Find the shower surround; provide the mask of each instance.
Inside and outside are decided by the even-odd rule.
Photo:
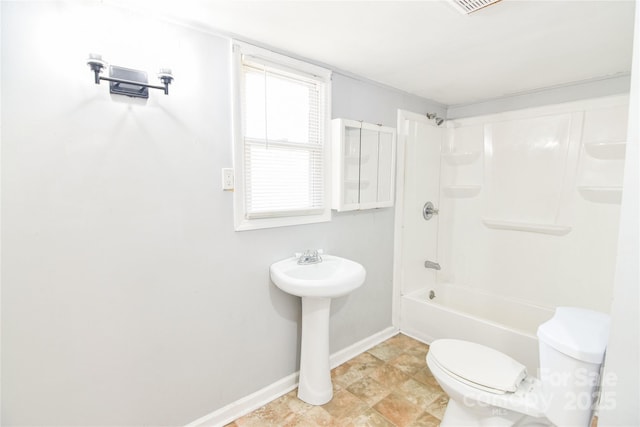
[[[537,325],[550,318],[556,306],[572,305],[609,312],[614,276],[625,148],[628,101],[626,96],[608,97],[448,121],[445,128],[437,127],[425,117],[405,112],[399,114],[399,169],[405,172],[399,179],[394,282],[394,322],[404,332],[427,342],[444,337],[474,340],[496,348],[520,360],[533,370],[537,367],[537,343],[535,336]],[[424,203],[432,201],[440,213],[425,221],[422,211]],[[438,262],[440,270],[424,268],[425,261]]]

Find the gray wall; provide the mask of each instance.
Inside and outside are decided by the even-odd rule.
[[[2,266],[2,424],[115,425],[177,425],[187,423],[297,371],[300,301],[279,291],[268,279],[269,264],[309,246],[361,261],[368,270],[365,286],[332,304],[332,353],[390,326],[393,235],[393,209],[337,214],[330,223],[236,233],[233,229],[232,194],[220,191],[220,168],[231,166],[230,40],[155,20],[95,2],[1,2],[2,12]],[[333,115],[395,126],[397,108],[445,115],[443,106],[380,86],[335,73],[333,81]],[[98,52],[117,65],[148,70],[171,66],[177,78],[167,97],[154,90],[146,103],[109,95],[106,84],[95,86],[84,60],[89,52]]]
[[[330,223],[234,233],[231,193],[220,191],[220,168],[232,166],[231,134],[230,40],[114,9],[96,2],[2,2],[2,425],[177,425],[187,423],[297,371],[301,301],[278,290],[268,279],[268,265],[301,249],[315,247],[362,262],[369,274],[364,287],[332,304],[331,351],[338,351],[391,325],[393,209],[337,214]],[[396,126],[396,108],[444,113],[443,107],[390,89],[336,74],[333,83],[333,115]],[[90,52],[99,52],[114,64],[151,71],[171,66],[176,77],[168,96],[153,90],[147,102],[109,96],[106,83],[96,86],[84,60]]]

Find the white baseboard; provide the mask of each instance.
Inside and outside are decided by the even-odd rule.
[[[402,334],[421,342],[425,344],[430,345],[435,339],[429,335],[419,332],[412,330],[408,330],[402,329],[401,332]]]
[[[281,379],[256,392],[244,397],[198,419],[186,425],[185,427],[212,427],[223,426],[246,414],[251,412],[259,408],[269,402],[283,395],[296,388],[298,384],[298,378],[299,372],[295,373]]]
[[[294,389],[298,386],[298,381],[299,371],[277,381],[258,391],[229,404],[186,425],[185,427],[214,427],[223,426],[242,416],[247,414],[263,406],[267,403],[285,394]],[[389,327],[346,348],[330,355],[330,365],[332,369],[375,346],[380,343],[395,335],[399,332],[397,328],[393,327]]]
[[[330,365],[332,369],[351,359],[399,333],[398,329],[394,327],[389,327],[385,329],[358,342],[357,342],[350,346],[331,355],[330,356]]]

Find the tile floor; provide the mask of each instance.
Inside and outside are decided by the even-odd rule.
[[[236,420],[226,427],[272,427],[299,426],[303,427],[322,426],[375,426],[394,427],[417,426],[434,427],[438,426],[448,400],[446,395],[438,385],[426,365],[425,357],[428,350],[427,345],[401,334],[399,334],[348,361],[332,370],[332,379],[334,387],[334,398],[328,403],[321,406],[312,406],[296,398],[297,389]]]
[[[399,333],[393,337],[337,367],[331,371],[335,397],[327,404],[320,406],[310,405],[296,398],[297,389],[236,420],[224,427],[312,427],[317,426],[346,427],[376,426],[387,427],[438,427],[449,398],[439,386],[426,365],[427,345]],[[597,417],[593,418],[591,427],[597,427]]]

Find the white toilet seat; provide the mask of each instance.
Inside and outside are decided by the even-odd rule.
[[[470,403],[475,402],[481,406],[493,406],[533,417],[544,417],[544,400],[539,380],[534,377],[526,377],[519,381],[517,388],[513,392],[496,389],[464,379],[445,368],[436,359],[432,353],[433,348],[440,340],[436,340],[431,346],[426,358],[427,364],[437,381],[450,397],[457,396],[457,401]],[[503,356],[507,356],[494,350]]]
[[[433,361],[455,378],[469,385],[494,394],[503,394],[509,392],[515,392],[522,381],[527,375],[525,366],[508,356],[494,349],[472,342],[454,339],[440,339],[432,343],[430,351]]]
[[[440,369],[445,373],[454,379],[476,389],[488,392],[494,394],[503,394],[506,392],[503,390],[497,389],[482,385],[482,384],[472,382],[456,374],[440,364],[436,358],[432,356],[431,361]]]

